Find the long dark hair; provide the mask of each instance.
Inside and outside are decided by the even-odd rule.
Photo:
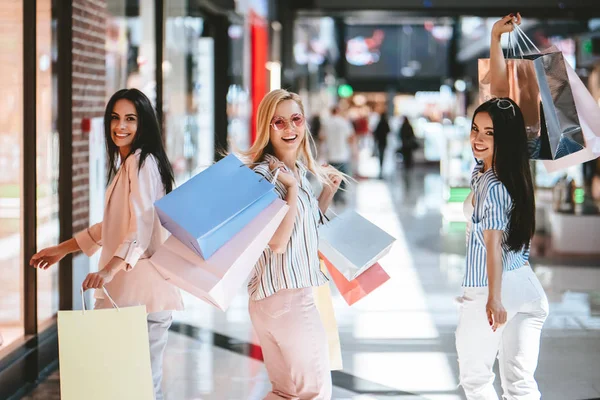
[[[523,115],[520,109],[515,102],[508,98],[489,100],[478,107],[473,116],[473,120],[479,112],[487,112],[492,119],[494,131],[494,149],[492,163],[492,167],[496,176],[507,189],[512,199],[513,204],[510,214],[510,220],[507,229],[508,237],[506,245],[511,251],[519,251],[528,246],[535,231],[535,205],[534,190],[529,161],[528,143]]]
[[[148,154],[154,156],[156,160],[163,185],[167,194],[173,189],[174,179],[174,174],[163,145],[161,131],[155,111],[149,99],[140,91],[136,89],[121,89],[114,94],[109,101],[106,107],[104,119],[106,148],[109,160],[109,167],[107,179],[108,183],[117,171],[116,160],[119,155],[119,148],[113,141],[111,133],[111,118],[114,107],[117,101],[123,99],[131,101],[135,106],[138,117],[137,132],[131,145],[131,149],[129,155],[133,154],[136,150],[141,149],[139,164],[140,170]],[[121,165],[126,161],[123,158]]]

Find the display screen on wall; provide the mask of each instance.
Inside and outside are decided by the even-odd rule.
[[[447,75],[448,63],[448,47],[452,34],[452,27],[448,25],[436,25],[432,23],[423,24],[378,26],[366,25],[347,25],[345,58],[347,65],[347,77],[352,78],[385,78],[392,79],[418,77],[441,77]]]
[[[311,64],[316,65],[321,65],[327,60],[333,64],[338,61],[339,53],[336,41],[336,37],[334,20],[328,17],[318,18],[301,17],[295,21],[294,34],[294,57],[296,64],[301,65]]]

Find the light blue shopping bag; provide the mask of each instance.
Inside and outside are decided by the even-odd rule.
[[[155,206],[162,225],[181,242],[206,260],[238,233],[273,202],[278,197],[272,184],[246,166],[235,155],[229,155],[197,175],[156,202]]]

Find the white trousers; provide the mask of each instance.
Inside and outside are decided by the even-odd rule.
[[[516,270],[503,273],[502,288],[502,302],[508,314],[507,323],[493,332],[488,322],[485,309],[488,298],[488,287],[464,288],[464,295],[459,299],[461,306],[459,321],[456,332],[456,343],[460,372],[460,384],[463,388],[468,400],[497,400],[498,397],[493,386],[494,379],[493,366],[497,356],[499,363],[500,377],[503,390],[503,398],[509,400],[539,400],[541,396],[534,375],[537,366],[542,326],[548,314],[548,300],[539,281],[528,264]]]
[[[149,313],[147,318],[148,322],[149,343],[150,349],[151,365],[153,381],[155,396],[155,400],[163,400],[162,386],[163,366],[163,358],[168,339],[168,331],[172,322],[172,311],[160,311],[162,312]]]

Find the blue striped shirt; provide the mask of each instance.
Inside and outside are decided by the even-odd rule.
[[[254,300],[260,300],[272,295],[283,289],[293,289],[320,286],[328,282],[326,275],[321,271],[318,253],[318,229],[321,217],[318,201],[313,193],[311,185],[307,178],[307,168],[298,161],[297,166],[300,178],[298,184],[297,213],[293,230],[285,252],[281,254],[276,254],[268,247],[266,248],[255,266],[254,274],[250,280],[248,286],[250,297]],[[268,160],[273,156],[267,155],[264,162],[255,167],[254,171],[271,181],[274,177],[269,168]],[[278,180],[275,184],[275,190],[281,198],[285,199],[287,191]]]
[[[483,233],[486,230],[499,230],[504,231],[502,243],[502,261],[503,271],[515,270],[528,263],[529,253],[529,244],[522,251],[516,252],[509,250],[506,244],[508,237],[508,227],[512,205],[512,199],[507,189],[497,177],[492,169],[482,173],[483,163],[478,163],[474,168],[471,180],[471,189],[474,194],[474,209],[470,224],[470,228],[467,240],[466,270],[463,283],[463,287],[484,287],[488,285],[486,258],[486,250]]]

